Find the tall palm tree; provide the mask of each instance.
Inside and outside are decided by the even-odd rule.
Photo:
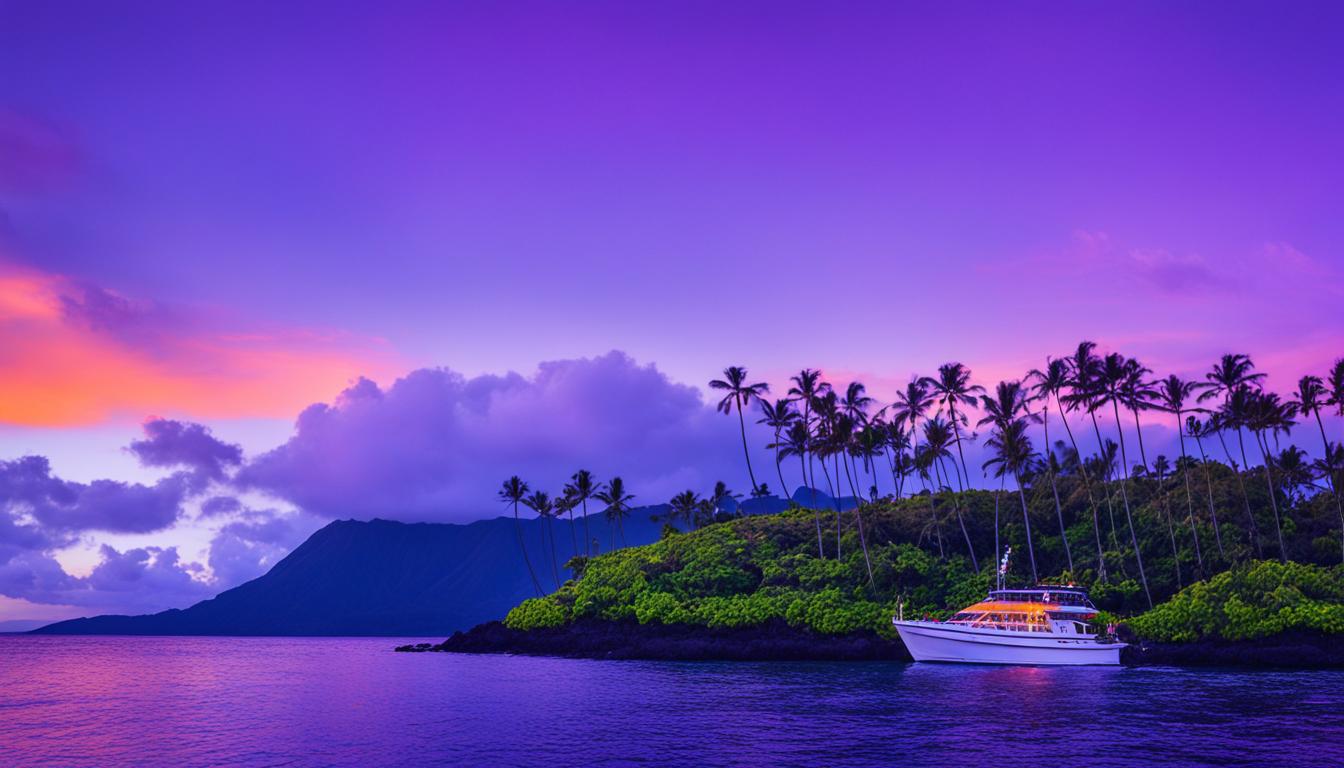
[[[1158,407],[1175,416],[1178,432],[1180,452],[1178,467],[1183,478],[1187,505],[1187,514],[1199,572],[1203,573],[1203,566],[1200,544],[1193,509],[1193,498],[1190,486],[1187,458],[1184,439],[1183,418],[1189,400],[1198,393],[1199,387],[1197,383],[1184,380],[1173,373],[1156,384],[1155,393]]]
[[[1254,365],[1249,356],[1242,354],[1225,354],[1206,376],[1207,383],[1205,391],[1198,398],[1200,402],[1222,396],[1225,410],[1230,408],[1229,402],[1234,392],[1240,387],[1256,385],[1265,377],[1264,373],[1254,372]],[[1249,496],[1246,490],[1242,473],[1242,469],[1248,467],[1238,414],[1229,421],[1226,414],[1222,414],[1217,418],[1210,420],[1210,427],[1215,430],[1225,454],[1237,478],[1250,527],[1249,531],[1257,556],[1262,556],[1262,547],[1256,522],[1249,503]],[[1228,428],[1235,429],[1242,458],[1241,468],[1233,461],[1222,433]]]
[[[752,401],[758,400],[769,391],[768,383],[747,383],[747,370],[739,366],[731,366],[723,370],[724,379],[714,379],[709,382],[709,388],[727,392],[717,405],[718,411],[729,415],[735,407],[738,415],[744,454],[753,491],[757,488],[750,460],[748,445],[745,434],[744,408],[750,405]]]
[[[1277,394],[1251,389],[1243,385],[1233,396],[1232,401],[1244,396],[1250,399],[1241,411],[1245,414],[1243,422],[1252,434],[1262,455],[1262,466],[1275,523],[1281,561],[1286,562],[1287,556],[1273,478],[1268,440],[1270,436],[1282,432],[1286,433],[1294,424],[1290,407],[1283,404]]]
[[[782,445],[780,440],[781,432],[788,429],[800,418],[800,414],[794,409],[792,400],[786,399],[779,399],[773,402],[761,398],[759,402],[763,416],[757,422],[773,429],[774,441],[768,448],[773,448],[775,452],[775,462],[780,483],[781,492],[791,508],[794,504],[791,495],[787,490],[787,484],[782,473],[780,449]],[[804,471],[804,483],[806,478]]]
[[[1123,357],[1117,353],[1111,353],[1104,358],[1100,371],[1101,392],[1094,404],[1099,407],[1109,402],[1113,408],[1120,445],[1122,474],[1120,488],[1127,523],[1130,531],[1140,577],[1150,609],[1153,604],[1144,569],[1141,552],[1127,494],[1127,485],[1129,477],[1129,464],[1125,448],[1125,441],[1119,413],[1119,405],[1123,396],[1120,391],[1124,381],[1129,374],[1129,369]]]
[[[1134,358],[1124,360],[1124,374],[1119,382],[1118,395],[1122,404],[1133,414],[1142,465],[1146,472],[1148,468],[1139,415],[1140,411],[1152,409],[1156,394],[1153,384],[1146,379],[1151,370],[1143,366]]]
[[[619,531],[622,546],[626,545],[623,529],[623,521],[629,516],[631,509],[629,504],[635,497],[628,493],[622,478],[618,476],[612,478],[606,485],[595,493],[594,497],[606,505],[603,511],[605,517],[611,530],[612,542],[612,550],[616,548],[616,536]]]
[[[781,459],[796,455],[799,459],[801,470],[806,481],[807,470],[808,448],[810,440],[810,434],[807,424],[800,420],[790,425],[777,448],[777,454]],[[813,491],[813,502],[811,506],[813,512],[816,529],[819,559],[825,557],[819,511],[815,503],[815,491]]]
[[[1025,395],[1023,405],[1027,420],[1031,423],[1038,423],[1042,425],[1044,434],[1045,455],[1042,462],[1049,481],[1058,522],[1065,551],[1069,574],[1074,573],[1074,567],[1056,481],[1056,472],[1057,464],[1049,437],[1049,395],[1040,393],[1035,387],[1024,388]],[[1031,414],[1030,405],[1034,400],[1045,400],[1040,414]],[[1034,370],[1028,374],[1028,381],[1039,371]]]
[[[581,505],[585,538],[585,555],[592,556],[591,545],[592,541],[588,525],[587,500],[593,497],[599,486],[590,470],[580,470],[571,476],[571,486],[574,492],[574,496]]]
[[[1344,417],[1344,357],[1335,361],[1327,377],[1327,383],[1329,398],[1326,404],[1336,406],[1338,416]]]
[[[1096,345],[1090,341],[1082,341],[1068,359],[1069,376],[1068,380],[1069,394],[1062,398],[1070,410],[1084,410],[1090,418],[1098,444],[1099,451],[1104,451],[1104,445],[1096,416],[1097,402],[1100,391],[1101,361],[1094,352]],[[1106,473],[1100,476],[1107,508],[1112,548],[1119,549],[1110,485],[1111,478],[1111,463],[1105,463]],[[1124,565],[1121,559],[1121,570],[1123,575]]]
[[[523,504],[537,513],[539,517],[545,521],[544,532],[550,532],[550,546],[553,575],[557,589],[559,589],[560,581],[558,565],[555,548],[555,539],[552,521],[554,510],[554,505],[548,494],[543,491],[535,491],[529,496],[523,499]]]
[[[1029,556],[1032,570],[1033,584],[1039,581],[1027,504],[1023,488],[1022,473],[1030,463],[1033,453],[1030,439],[1027,434],[1028,425],[1024,419],[1015,419],[1001,425],[996,425],[986,445],[993,453],[992,457],[984,463],[985,468],[996,467],[996,475],[1000,477],[1011,474],[1016,482],[1022,509]]]
[[[865,426],[856,433],[852,447],[852,453],[861,463],[865,474],[872,476],[872,488],[877,489],[878,483],[877,460],[884,455],[887,444],[885,425],[879,421]],[[875,495],[873,501],[877,501]]]
[[[965,415],[957,413],[957,404],[972,407],[976,405],[979,397],[985,392],[982,386],[970,384],[971,371],[959,362],[951,362],[940,366],[937,378],[927,377],[922,381],[931,389],[935,399],[941,402],[942,406],[947,412],[954,436],[962,473],[969,479],[963,452],[959,424],[967,421]]]
[[[563,518],[567,513],[569,520],[569,528],[571,533],[572,547],[572,556],[576,557],[580,554],[577,544],[577,530],[573,515],[574,509],[580,505],[575,488],[571,485],[566,484],[560,495],[554,499],[554,513],[557,518]]]
[[[813,427],[811,408],[816,398],[829,389],[829,385],[822,382],[820,370],[804,368],[790,380],[792,385],[787,392],[789,397],[802,404],[803,412],[802,420],[808,440],[803,443],[804,478],[811,494],[811,507],[815,510],[817,506],[815,496],[815,471],[813,467],[810,440]]]
[[[893,424],[898,425],[907,423],[913,455],[918,455],[919,450],[918,431],[918,422],[934,404],[934,400],[922,378],[912,377],[905,389],[897,393],[895,402],[891,406]]]
[[[953,440],[954,431],[940,415],[925,420],[924,431],[926,449],[925,453],[933,464],[936,475],[938,464],[945,458],[951,460],[952,456],[949,447]],[[955,513],[971,559],[974,571],[978,574],[978,560],[961,511],[959,502],[955,493],[951,493],[953,500]]]
[[[1001,434],[1005,434],[1011,423],[1019,419],[1019,414],[1028,413],[1027,400],[1027,392],[1018,381],[1001,381],[997,385],[993,396],[981,395],[981,409],[986,415],[977,422],[977,426],[991,425]],[[999,551],[999,525],[996,517],[995,526],[995,551]],[[1062,535],[1064,530],[1061,514],[1060,525]],[[1029,417],[1024,420],[1024,424],[1030,421]],[[1065,535],[1065,546],[1067,551],[1067,539]]]
[[[529,490],[528,484],[515,475],[504,481],[497,497],[504,503],[512,505],[515,522],[515,531],[519,547],[531,580],[538,596],[542,597],[543,593],[528,555],[518,510],[519,505],[527,494]]]
[[[1314,419],[1317,424],[1323,446],[1324,455],[1328,456],[1331,452],[1331,444],[1326,435],[1321,414],[1322,410],[1330,400],[1330,394],[1321,378],[1313,375],[1305,375],[1298,381],[1298,388],[1290,405],[1294,412]],[[1327,487],[1334,499],[1341,526],[1341,554],[1344,559],[1344,508],[1341,504],[1340,493],[1334,482],[1333,473],[1325,472]],[[1341,386],[1344,387],[1344,360],[1340,360]]]
[[[1194,416],[1187,416],[1185,421],[1186,431],[1195,439],[1201,458],[1201,464],[1206,482],[1208,505],[1220,558],[1226,560],[1226,555],[1221,537],[1219,525],[1215,507],[1213,488],[1209,466],[1209,460],[1202,444],[1203,437],[1210,431],[1210,426]]]
[[[1053,398],[1075,455],[1079,455],[1078,445],[1065,414],[1061,394],[1070,383],[1070,370],[1067,360],[1047,357],[1045,369],[1033,369],[1028,375],[1029,379],[1035,381],[1034,389],[1038,396],[1046,400],[1045,410],[1048,416],[1049,399]],[[1083,463],[1079,460],[1078,467],[1088,501],[1094,527],[1095,542],[1097,549],[1098,577],[1104,583],[1107,579],[1104,552],[1098,517],[1098,511],[1089,476]],[[1051,480],[1053,489],[1054,478],[1052,473]],[[1048,444],[1048,425],[1046,438]]]
[[[1164,455],[1160,454],[1154,459],[1153,470],[1157,477],[1158,488],[1161,495],[1163,510],[1169,532],[1170,543],[1172,549],[1177,588],[1183,588],[1183,583],[1179,552],[1174,531],[1174,526],[1169,503],[1169,497],[1165,488],[1165,477],[1170,468],[1170,463]]]

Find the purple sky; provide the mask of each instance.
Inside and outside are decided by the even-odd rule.
[[[823,368],[837,383],[860,377],[884,401],[911,374],[960,358],[988,385],[1091,338],[1167,372],[1197,375],[1222,351],[1249,351],[1278,388],[1344,354],[1344,220],[1338,214],[1344,137],[1344,9],[1337,4],[931,4],[927,7],[764,3],[409,4],[354,11],[349,3],[0,3],[0,365],[0,461],[42,455],[66,502],[19,547],[12,498],[0,518],[0,618],[165,606],[246,577],[329,516],[377,514],[378,499],[397,499],[384,516],[460,520],[496,511],[464,477],[525,470],[554,483],[576,462],[642,479],[646,502],[676,486],[724,478],[745,489],[728,421],[707,418],[695,391],[727,364],[743,364],[776,385],[803,364]],[[90,523],[118,513],[123,492],[172,502],[169,525]],[[235,474],[248,480],[239,508],[202,515],[199,484]],[[213,470],[125,446],[159,438],[184,455],[213,458]],[[335,460],[347,462],[350,493],[334,498],[321,472]],[[141,429],[151,415],[181,422],[173,433]],[[98,479],[127,486],[83,499]],[[438,463],[463,463],[463,474],[440,477]],[[391,418],[407,441],[379,432]]]

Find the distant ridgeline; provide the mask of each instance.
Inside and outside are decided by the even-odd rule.
[[[503,627],[449,640],[446,650],[489,650],[492,644],[548,653],[546,644],[530,644],[522,635],[546,636],[553,652],[595,656],[591,649],[565,648],[564,627],[587,637],[603,635],[600,624],[628,627],[620,644],[640,642],[638,628],[701,627],[707,634],[765,626],[776,635],[787,627],[813,637],[844,636],[895,640],[890,621],[903,601],[906,615],[943,616],[982,597],[992,582],[995,518],[1002,546],[1013,546],[1009,581],[1021,585],[1032,580],[1022,512],[1016,492],[970,491],[864,504],[856,511],[794,509],[778,515],[731,520],[580,562],[580,575],[549,596],[524,601],[507,614]],[[1123,516],[1110,521],[1102,504],[1098,521],[1110,575],[1104,582],[1097,575],[1094,525],[1083,486],[1076,478],[1060,477],[1059,491],[1075,569],[1070,575],[1051,494],[1028,494],[1035,562],[1043,582],[1075,581],[1089,588],[1097,605],[1111,614],[1135,616],[1127,631],[1131,639],[1173,643],[1252,641],[1289,633],[1326,636],[1344,632],[1344,566],[1339,565],[1337,514],[1331,494],[1297,497],[1283,512],[1287,564],[1255,551],[1235,474],[1215,465],[1210,486],[1221,528],[1215,536],[1209,516],[1195,523],[1208,546],[1197,563],[1188,526],[1183,537],[1168,515],[1185,512],[1184,486],[1179,477],[1131,479],[1129,499],[1156,609],[1148,611]],[[1253,488],[1248,486],[1254,511],[1262,508]],[[979,574],[967,553],[979,552]],[[1262,534],[1275,522],[1259,520]]]
[[[464,525],[420,523],[336,521],[322,528],[262,576],[188,608],[140,616],[100,616],[62,621],[34,631],[50,634],[209,635],[334,635],[439,636],[502,616],[521,600],[536,594],[520,553],[514,519],[501,517]],[[657,539],[664,524],[651,520],[666,513],[666,505],[635,508],[622,526],[627,545],[646,544]],[[572,531],[568,519],[553,522],[557,558],[562,564],[583,548],[584,525],[577,512]],[[525,518],[521,523],[525,543],[547,591],[556,588],[547,560],[541,568],[543,521]],[[612,531],[600,514],[589,513],[588,532],[598,551],[607,551],[613,545]],[[784,500],[772,497],[743,501],[740,514],[774,513],[788,506]],[[550,537],[544,545],[549,558]],[[561,570],[562,581],[572,574]]]

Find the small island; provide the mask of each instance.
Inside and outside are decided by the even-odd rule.
[[[570,561],[577,576],[552,594],[523,601],[503,619],[454,634],[443,643],[403,646],[396,650],[526,654],[608,659],[712,660],[906,660],[910,658],[889,622],[902,605],[906,615],[941,617],[983,596],[993,580],[988,568],[976,573],[967,557],[940,556],[923,531],[929,500],[915,498],[825,514],[841,528],[824,531],[821,546],[829,557],[819,557],[816,524],[822,511],[798,508],[780,513],[728,520],[683,533],[669,526],[660,542]],[[1344,566],[1247,559],[1181,589],[1159,580],[1163,601],[1146,611],[1140,586],[1132,579],[1099,583],[1090,569],[1042,581],[1088,583],[1105,621],[1119,622],[1121,636],[1132,644],[1121,657],[1129,665],[1155,664],[1326,667],[1344,667]],[[992,511],[993,493],[967,490],[956,500],[967,512]],[[869,546],[859,546],[860,515]],[[1051,557],[1049,545],[1037,548],[1037,559]]]

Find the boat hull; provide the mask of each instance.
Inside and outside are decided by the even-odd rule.
[[[1059,635],[1048,633],[1028,633],[966,627],[927,621],[893,621],[908,650],[916,661],[994,664],[1063,666],[1094,665],[1116,666],[1120,664],[1120,651],[1126,643],[1100,643],[1093,637]]]

